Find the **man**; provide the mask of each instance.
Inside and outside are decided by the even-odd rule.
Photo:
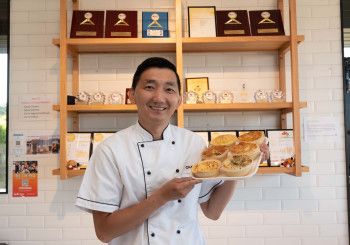
[[[132,101],[136,103],[138,110],[138,122],[134,125],[118,132],[101,143],[92,156],[75,204],[92,212],[97,237],[102,241],[112,244],[130,245],[155,244],[163,245],[168,244],[191,245],[204,244],[197,217],[199,203],[204,215],[211,219],[217,220],[231,197],[235,186],[235,181],[216,182],[210,181],[201,182],[190,177],[190,169],[192,164],[200,160],[200,156],[205,144],[201,137],[190,131],[169,124],[171,117],[182,101],[180,90],[180,81],[175,66],[166,59],[154,57],[145,60],[137,69],[134,75],[130,97]]]

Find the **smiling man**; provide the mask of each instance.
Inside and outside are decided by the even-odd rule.
[[[139,65],[134,75],[130,97],[132,101],[136,103],[138,110],[138,122],[134,125],[118,132],[101,143],[96,149],[91,158],[78,195],[76,204],[92,213],[97,237],[102,241],[111,244],[129,245],[158,244],[200,245],[205,243],[198,222],[198,203],[205,216],[212,219],[218,219],[232,195],[235,185],[234,181],[217,182],[211,181],[201,182],[190,177],[190,169],[192,164],[200,160],[201,153],[205,147],[205,143],[201,137],[190,131],[169,124],[171,117],[182,101],[180,90],[180,81],[174,65],[164,58],[154,57],[147,59]]]

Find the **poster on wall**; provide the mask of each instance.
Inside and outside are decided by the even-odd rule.
[[[38,162],[36,161],[14,161],[13,164],[12,176],[13,184],[13,191],[12,196],[15,197],[34,197],[38,196]]]
[[[23,96],[20,100],[19,105],[18,116],[20,121],[44,121],[49,120],[54,117],[53,116],[52,103],[53,105],[52,100],[50,97],[44,96]]]
[[[27,135],[25,140],[26,146],[26,155],[36,155],[53,154],[57,154],[59,153],[60,145],[60,139],[59,135],[50,135],[45,133],[41,133],[40,132],[36,133],[32,133]]]

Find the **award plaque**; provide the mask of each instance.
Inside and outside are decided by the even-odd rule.
[[[142,12],[142,37],[147,38],[158,38],[169,37],[168,22],[168,13],[166,12]]]
[[[137,11],[117,11],[107,10],[106,13],[106,18],[105,37],[108,38],[136,38],[137,36]]]
[[[229,10],[227,11],[218,11],[216,12],[217,32],[217,36],[251,36],[248,17],[248,12],[245,10]]]
[[[202,102],[203,95],[209,88],[209,82],[208,77],[200,77],[196,78],[186,78],[186,92],[188,92],[192,91],[198,94],[198,102]]]
[[[78,11],[74,10],[73,13],[71,28],[70,37],[73,38],[102,38],[103,36],[104,18],[104,11]]]
[[[216,20],[215,16],[216,10],[215,6],[202,7],[196,6],[194,7],[188,7],[188,22],[189,36],[192,37],[216,37]]]
[[[249,15],[252,35],[256,36],[277,35],[285,35],[282,18],[280,10],[261,10],[259,11],[249,11]]]
[[[188,92],[186,92],[185,95],[185,103],[188,104],[197,104],[198,100],[198,94],[196,92],[190,91]]]

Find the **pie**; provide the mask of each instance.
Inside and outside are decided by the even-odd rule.
[[[192,172],[193,176],[201,178],[214,177],[215,177],[219,175],[219,170],[221,166],[221,162],[219,160],[211,159],[212,160],[207,160],[201,161],[196,164],[193,166],[192,167]]]
[[[202,152],[202,160],[214,159],[222,161],[227,157],[228,150],[227,149],[225,146],[218,146],[212,145],[210,146]]]
[[[252,159],[246,155],[237,155],[227,159],[223,162],[222,166],[220,169],[220,173],[223,175],[231,177],[243,176],[248,175],[252,168]]]
[[[244,142],[254,143],[258,145],[260,145],[264,142],[265,138],[265,136],[263,132],[261,131],[252,131],[245,133],[241,135],[238,137],[239,141]]]
[[[217,146],[230,146],[238,142],[238,138],[234,135],[230,134],[222,134],[224,135],[220,135],[211,140],[210,145]]]
[[[254,143],[240,142],[239,143],[230,147],[229,148],[229,156],[246,155],[250,157],[251,159],[255,159],[260,153],[260,149],[258,145]]]

